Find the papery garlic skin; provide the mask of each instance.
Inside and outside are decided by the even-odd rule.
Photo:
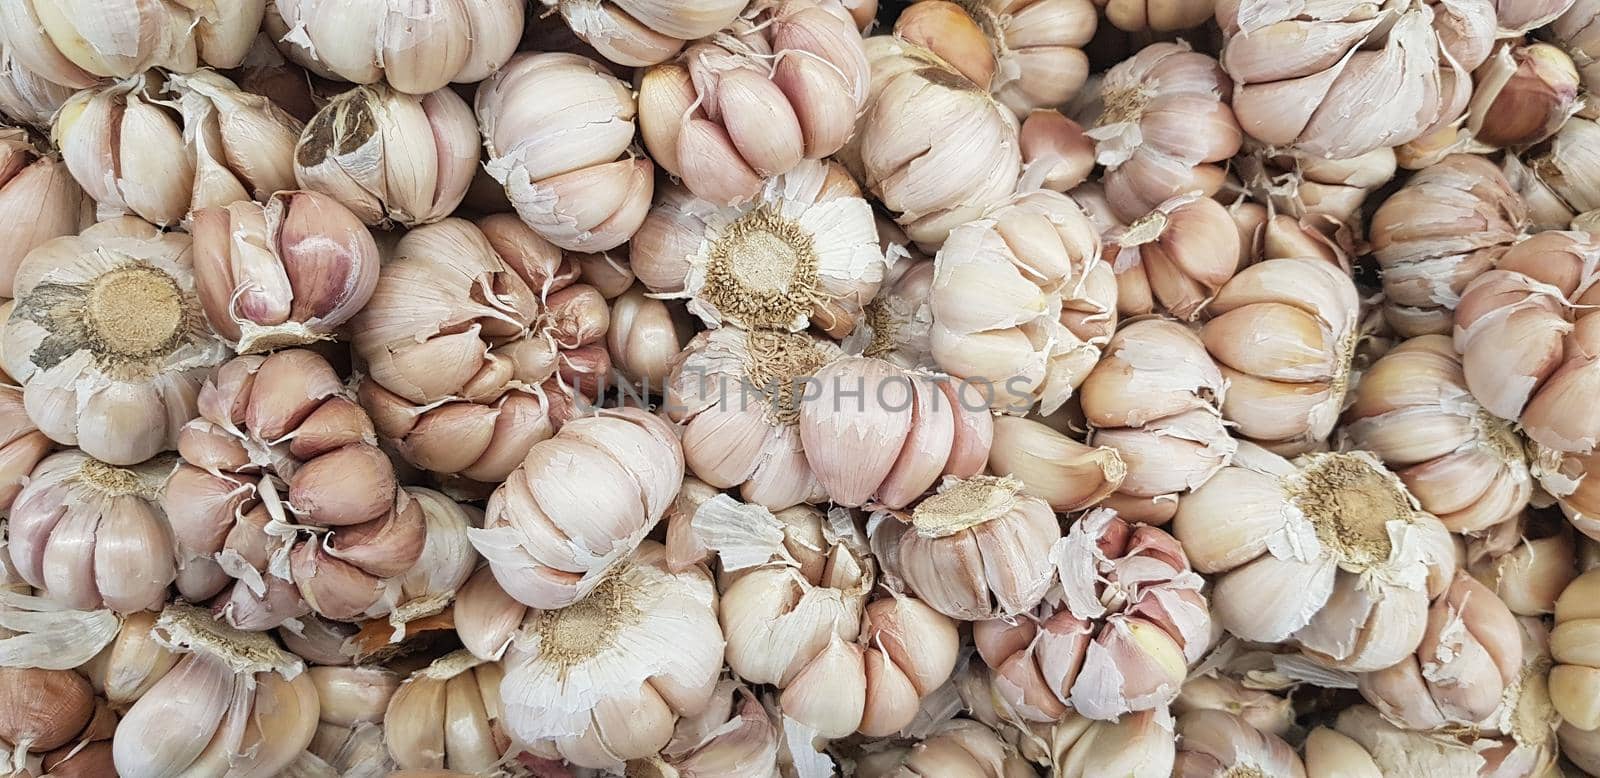
[[[1189,666],[1199,659],[1210,640],[1210,622],[1199,576],[1190,570],[1178,541],[1155,527],[1130,525],[1108,510],[1097,510],[1080,517],[1051,555],[1061,577],[1060,589],[1047,596],[1045,604],[1014,625],[998,619],[975,624],[974,639],[980,656],[994,671],[994,689],[1012,708],[1029,721],[1054,722],[1071,710],[1092,719],[1113,720],[1128,712],[1164,709],[1178,694]]]
[[[4,713],[0,715],[0,741],[17,752],[8,754],[7,770],[25,766],[29,751],[42,753],[68,744],[90,722],[95,710],[95,699],[88,683],[70,670],[4,667],[0,669],[0,703],[4,703]],[[12,775],[30,775],[18,769]]]
[[[652,158],[697,196],[722,205],[741,202],[758,195],[765,179],[791,172],[803,160],[820,160],[841,149],[849,138],[866,99],[869,76],[867,59],[854,23],[835,0],[784,0],[758,4],[723,32],[690,45],[674,62],[655,66],[640,76],[638,101],[641,136]]]
[[[1181,325],[1167,320],[1146,319],[1130,322],[1115,334],[1105,348],[1106,354],[1080,388],[1080,401],[1086,420],[1093,426],[1089,442],[1115,450],[1125,466],[1125,475],[1106,504],[1128,520],[1160,524],[1173,517],[1181,495],[1198,488],[1229,463],[1238,446],[1226,429],[1220,408],[1226,395],[1225,380],[1198,337]]]
[[[353,352],[367,365],[358,398],[371,414],[378,432],[407,460],[423,469],[489,483],[501,482],[523,460],[532,444],[548,438],[570,413],[575,394],[594,395],[610,369],[603,340],[610,321],[605,302],[593,287],[572,283],[577,272],[561,252],[511,215],[499,214],[474,223],[455,218],[411,230],[399,242],[382,269],[372,299],[351,323]]]
[[[994,443],[989,452],[988,466],[991,472],[1021,481],[1023,493],[1044,500],[1053,510],[1064,513],[1079,511],[1102,503],[1115,493],[1127,475],[1126,464],[1116,450],[1106,446],[1091,446],[1077,441],[1037,420],[1004,415],[994,417]]]
[[[1385,295],[1384,314],[1389,323],[1405,336],[1449,332],[1452,310],[1456,309],[1467,284],[1492,267],[1501,253],[1518,238],[1527,221],[1527,212],[1506,178],[1486,158],[1468,155],[1453,155],[1413,175],[1402,188],[1382,203],[1374,214],[1368,231],[1373,253],[1381,267]]]
[[[31,143],[25,130],[0,127],[0,297],[14,297],[14,278],[18,267],[29,252],[52,238],[74,234],[93,223],[92,202],[74,180],[60,159],[42,152]]]
[[[420,506],[426,527],[424,544],[414,565],[399,578],[400,598],[390,615],[390,622],[401,626],[410,621],[439,614],[449,606],[456,592],[465,584],[476,568],[479,558],[469,539],[468,530],[482,525],[483,515],[477,507],[461,503],[438,491],[407,485],[403,490]]]
[[[294,149],[294,174],[300,188],[318,191],[333,197],[369,225],[396,223],[410,227],[438,222],[451,214],[462,201],[473,178],[480,155],[471,108],[450,88],[419,95],[405,94],[384,84],[357,87],[330,99],[306,125]]]
[[[629,148],[634,138],[637,107],[631,89],[598,63],[575,54],[523,52],[513,58],[480,86],[473,104],[487,155],[487,171],[502,185],[521,218],[547,240],[565,249],[592,252],[615,248],[631,238],[648,212],[654,185],[654,167],[648,158],[634,158]]]
[[[857,777],[862,778],[908,778],[912,776],[935,775],[951,778],[1030,778],[1037,774],[1015,748],[1006,742],[993,730],[981,723],[968,719],[953,719],[939,725],[937,729],[926,737],[908,747],[897,747],[867,754],[857,761]]]
[[[1600,53],[1600,28],[1595,25],[1596,17],[1600,15],[1600,5],[1590,0],[1577,0],[1570,3],[1563,3],[1566,7],[1548,27],[1549,36],[1570,56],[1580,76],[1584,88],[1589,91],[1600,84],[1600,62],[1595,55]]]
[[[639,67],[657,64],[674,56],[686,42],[708,37],[730,25],[749,4],[750,0],[707,0],[693,3],[670,0],[540,0],[545,6],[556,8],[573,32],[611,62],[627,67]]]
[[[175,604],[165,610],[155,626],[156,638],[184,656],[123,715],[112,744],[117,773],[128,778],[155,778],[186,773],[198,775],[277,775],[302,753],[314,736],[320,711],[317,688],[299,660],[281,649],[266,635],[235,630],[212,620],[203,610]]]
[[[627,558],[662,517],[676,496],[684,475],[684,458],[677,434],[668,422],[639,409],[623,408],[569,421],[555,437],[531,446],[524,461],[489,498],[482,529],[469,529],[468,535],[475,548],[484,556],[504,590],[532,608],[564,608],[580,601],[604,583],[609,573]]]
[[[1514,184],[1527,205],[1534,226],[1543,229],[1566,229],[1577,215],[1600,208],[1600,190],[1591,183],[1600,162],[1590,151],[1600,135],[1600,121],[1579,113],[1568,119],[1552,138],[1521,155],[1508,155],[1503,162],[1507,176]]]
[[[1419,509],[1400,481],[1367,452],[1311,454],[1289,462],[1254,445],[1242,442],[1231,464],[1180,501],[1172,526],[1196,570],[1215,576],[1209,602],[1216,618],[1228,631],[1247,640],[1266,642],[1291,641],[1322,664],[1360,672],[1390,667],[1415,650],[1422,639],[1429,601],[1447,586],[1456,563],[1455,548],[1442,522]],[[1303,584],[1288,588],[1269,581],[1298,580]]]
[[[1364,372],[1353,393],[1341,433],[1353,448],[1370,451],[1395,471],[1424,510],[1436,516],[1453,532],[1480,533],[1515,518],[1530,501],[1534,486],[1522,442],[1508,424],[1481,407],[1470,392],[1460,358],[1445,335],[1425,335],[1402,342]]]
[[[772,719],[752,691],[736,681],[726,678],[717,684],[710,704],[701,714],[679,718],[671,739],[658,755],[638,762],[630,762],[629,768],[644,776],[699,778],[736,778],[778,775],[779,734]]]
[[[1288,778],[1306,778],[1306,771],[1298,754],[1280,737],[1257,729],[1239,717],[1220,711],[1192,711],[1177,717],[1178,748],[1173,775],[1178,778],[1216,778],[1254,771],[1261,775]]]
[[[1331,729],[1320,727],[1312,731],[1306,742],[1304,761],[1308,778],[1327,778],[1430,774],[1471,776],[1485,775],[1486,760],[1470,746],[1448,737],[1436,737],[1399,728],[1385,720],[1378,711],[1368,706],[1359,705],[1342,710]]]
[[[1193,193],[1166,200],[1125,226],[1103,234],[1105,258],[1116,274],[1118,313],[1125,317],[1164,311],[1186,322],[1196,319],[1238,269],[1242,255],[1240,231],[1228,210],[1216,201]]]
[[[1084,182],[1095,167],[1094,142],[1079,123],[1053,109],[1035,109],[1024,116],[1020,127],[1019,140],[1023,163],[1023,176],[1018,188],[1025,190],[1040,188],[1064,193]]]
[[[1096,161],[1108,168],[1103,179],[1108,200],[1118,218],[1131,223],[1173,197],[1197,192],[1206,198],[1220,189],[1226,175],[1221,163],[1238,153],[1244,136],[1225,97],[1230,83],[1217,61],[1180,43],[1154,43],[1108,71],[1100,86],[1101,113],[1087,134],[1096,141]]]
[[[874,225],[872,209],[842,166],[804,159],[786,173],[762,183],[753,200],[735,207],[720,207],[675,185],[663,188],[630,247],[631,265],[650,291],[687,297],[689,310],[711,327],[727,324],[748,329],[801,330],[812,324],[837,339],[853,331],[867,301],[877,293],[886,265]]]
[[[114,465],[133,465],[176,446],[179,429],[196,415],[195,398],[207,370],[226,359],[229,348],[207,328],[193,279],[191,242],[186,234],[159,232],[155,227],[131,218],[102,222],[75,236],[54,239],[31,251],[15,276],[16,303],[3,332],[3,356],[6,371],[23,385],[25,408],[40,430],[58,443],[77,446],[91,456]]]
[[[507,654],[500,692],[504,726],[515,741],[534,745],[536,753],[563,758],[579,766],[602,768],[653,755],[670,742],[678,717],[696,715],[710,704],[722,662],[724,643],[715,613],[716,593],[708,574],[700,567],[673,574],[665,568],[664,546],[645,540],[636,554],[606,578],[600,588],[570,608],[548,611],[532,610]]]
[[[15,123],[29,125],[47,132],[54,113],[76,92],[75,88],[53,82],[26,68],[10,55],[4,34],[0,34],[0,115]]]
[[[1210,317],[1199,333],[1229,386],[1221,405],[1224,418],[1236,425],[1239,435],[1286,454],[1310,450],[1327,438],[1337,420],[1350,379],[1350,362],[1357,338],[1359,296],[1350,276],[1334,265],[1315,258],[1272,259],[1246,268],[1223,286],[1207,308]]]
[[[886,575],[902,579],[906,588],[940,613],[963,621],[1015,616],[1030,610],[1043,599],[1054,577],[1050,551],[1063,532],[1052,510],[1044,501],[1021,493],[1021,483],[1008,477],[975,476],[965,479],[948,477],[938,493],[921,500],[904,518],[888,513],[873,516],[872,544]]]
[[[8,547],[13,565],[24,580],[56,602],[79,611],[107,608],[120,613],[160,609],[177,572],[178,556],[172,529],[159,503],[164,478],[174,465],[172,458],[158,458],[130,468],[112,467],[74,449],[47,456],[33,471],[11,505]]]
[[[1235,165],[1246,185],[1255,192],[1258,200],[1271,203],[1280,213],[1297,218],[1315,214],[1331,217],[1343,223],[1354,224],[1360,220],[1362,205],[1370,192],[1382,186],[1394,177],[1397,168],[1396,153],[1388,147],[1381,147],[1349,159],[1327,159],[1301,153],[1259,147],[1236,158]]]
[[[202,303],[212,328],[235,345],[239,353],[251,353],[328,339],[369,301],[379,279],[379,250],[366,226],[339,202],[324,194],[307,191],[275,192],[263,205],[243,200],[221,208],[204,208],[194,212],[190,231],[195,237],[195,272]]]
[[[992,407],[1020,414],[1037,402],[1044,414],[1052,413],[1066,401],[1100,356],[1100,348],[1114,327],[1116,292],[1109,266],[1100,261],[1100,244],[1094,227],[1072,199],[1055,192],[1033,191],[1019,196],[952,231],[937,255],[929,302],[931,316],[930,343],[935,362],[950,375],[981,387]]]
[[[267,0],[242,0],[238,2],[150,4],[132,0],[85,4],[68,0],[9,0],[0,6],[0,16],[11,55],[25,67],[56,83],[75,88],[89,87],[97,77],[128,78],[154,67],[187,74],[203,66],[224,69],[240,66],[261,24]]]
[[[387,616],[399,598],[398,577],[410,569],[421,553],[428,529],[419,506],[398,486],[392,463],[376,445],[371,420],[350,396],[330,364],[314,352],[296,349],[236,358],[214,371],[199,394],[200,417],[184,427],[178,442],[184,461],[172,475],[163,498],[190,572],[179,583],[180,591],[195,601],[222,592],[213,607],[230,625],[255,630],[276,627],[311,610],[333,620]]]
[[[473,774],[487,773],[509,753],[510,743],[502,729],[503,710],[500,701],[500,687],[506,671],[497,663],[487,663],[461,650],[438,659],[410,675],[392,695],[382,716],[384,741],[395,765],[402,769],[450,768]]]
[[[487,0],[435,3],[418,6],[395,0],[366,0],[352,4],[338,0],[273,0],[265,17],[265,29],[288,58],[320,76],[368,85],[382,80],[402,92],[421,95],[440,89],[452,82],[468,84],[488,78],[512,56],[523,31],[525,6],[515,0]]]

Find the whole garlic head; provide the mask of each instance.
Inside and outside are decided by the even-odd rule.
[[[1104,233],[1105,259],[1116,273],[1118,314],[1125,317],[1162,311],[1189,322],[1199,317],[1224,284],[1233,277],[1238,268],[1242,252],[1240,231],[1228,210],[1214,199],[1194,193],[1165,200],[1127,225]]]
[[[1291,462],[1251,444],[1241,443],[1233,461],[1198,489],[1180,499],[1172,527],[1196,570],[1214,576],[1210,599],[1211,609],[1223,627],[1243,639],[1265,642],[1293,641],[1304,652],[1326,665],[1359,672],[1387,668],[1415,651],[1423,636],[1429,601],[1447,586],[1457,559],[1451,536],[1438,519],[1419,510],[1402,483],[1373,456],[1364,452],[1308,454]]]
[[[230,349],[209,330],[195,287],[190,236],[179,233],[162,233],[150,224],[129,218],[99,223],[74,236],[57,238],[33,250],[18,269],[15,281],[16,302],[2,334],[5,371],[22,384],[28,415],[51,440],[80,447],[85,453],[113,465],[132,465],[176,446],[180,428],[197,414],[195,398],[209,368],[226,360]]]
[[[624,67],[641,67],[663,62],[675,55],[686,42],[708,37],[730,25],[749,4],[751,0],[540,0],[545,6],[557,9],[571,30],[608,60]]]
[[[1299,756],[1291,746],[1277,735],[1259,730],[1240,717],[1219,710],[1197,710],[1178,716],[1176,722],[1178,748],[1173,775],[1177,778],[1215,778],[1256,775],[1305,778],[1305,769]]]
[[[74,234],[93,223],[93,202],[72,178],[68,169],[58,157],[44,152],[32,143],[26,130],[0,126],[0,296],[14,297],[14,278],[18,267],[30,251],[53,238]]]
[[[905,22],[897,21],[896,34],[914,41],[963,66],[963,71],[991,90],[994,96],[1021,118],[1034,109],[1059,106],[1072,98],[1084,84],[1089,70],[1089,60],[1082,50],[1096,32],[1096,8],[1086,0],[1035,0],[1026,3],[1013,0],[922,0],[901,13]],[[991,59],[958,56],[960,38],[947,27],[951,24],[975,25],[987,41]],[[982,63],[985,71],[978,71],[965,64],[969,61]],[[971,21],[946,19],[954,14],[965,14]]]
[[[267,0],[246,0],[218,3],[148,3],[137,0],[86,2],[79,0],[8,0],[0,5],[0,28],[4,28],[8,51],[21,65],[51,81],[73,88],[90,87],[98,77],[129,78],[154,67],[179,73],[191,73],[203,66],[224,69],[240,66],[261,26]]]

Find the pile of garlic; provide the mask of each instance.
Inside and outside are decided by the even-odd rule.
[[[0,778],[591,778],[1600,778],[1600,108],[1600,0],[15,0],[0,0]]]

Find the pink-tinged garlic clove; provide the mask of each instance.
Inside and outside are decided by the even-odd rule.
[[[1086,180],[1095,166],[1094,143],[1081,125],[1054,109],[1035,109],[1025,116],[1020,127],[1019,140],[1023,164],[1023,178],[1018,187],[1025,190],[1040,188],[1064,193]]]
[[[1095,7],[1084,0],[1045,0],[1023,6],[1004,0],[952,3],[941,0],[923,0],[902,14],[902,19],[922,12],[921,5],[954,9],[943,13],[969,18],[986,40],[988,58],[974,52],[966,59],[986,65],[993,75],[980,77],[970,66],[961,68],[974,81],[990,89],[994,96],[1021,118],[1034,109],[1063,105],[1084,85],[1090,65],[1083,51],[1096,30]],[[947,34],[949,21],[915,36],[909,24],[897,22],[895,34],[917,42],[955,63],[962,60],[950,57],[953,43],[967,36]]]
[[[608,60],[624,67],[639,67],[660,63],[674,56],[686,42],[708,37],[731,24],[749,4],[749,0],[710,0],[706,2],[689,2],[685,0],[647,0],[597,4],[584,0],[541,0],[545,5],[559,11],[565,21],[578,36]]]
[[[642,287],[633,286],[612,301],[611,319],[606,341],[612,365],[642,393],[655,394],[664,392],[674,357],[687,346],[693,327],[681,308],[668,302],[649,296]]]
[[[43,153],[30,142],[25,130],[4,127],[0,132],[0,248],[0,296],[14,296],[14,279],[17,269],[30,251],[53,238],[76,233],[93,222],[92,201],[72,178],[68,169],[59,158]]]
[[[1581,106],[1579,102],[1580,76],[1571,58],[1556,46],[1544,43],[1501,45],[1474,77],[1477,82],[1468,111],[1465,127],[1476,141],[1496,147],[1519,147],[1537,143],[1553,135]]]
[[[1146,314],[1161,310],[1187,322],[1196,319],[1238,269],[1241,248],[1238,227],[1226,209],[1215,200],[1187,194],[1163,202],[1125,227],[1105,234],[1106,260],[1116,272],[1118,311],[1124,317]]]

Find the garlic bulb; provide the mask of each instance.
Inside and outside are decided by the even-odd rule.
[[[710,705],[700,714],[680,718],[671,739],[658,755],[627,763],[627,772],[645,778],[740,778],[778,775],[779,736],[771,718],[758,699],[748,688],[729,678],[717,683]]]
[[[1373,253],[1381,268],[1385,295],[1384,316],[1403,336],[1448,332],[1453,312],[1466,285],[1492,267],[1499,255],[1520,235],[1528,217],[1512,186],[1486,158],[1466,155],[1453,155],[1413,175],[1405,185],[1384,201],[1373,215],[1368,235]]]
[[[686,42],[706,38],[730,25],[749,4],[749,0],[551,0],[540,0],[545,5],[557,9],[571,30],[608,60],[624,67],[638,67],[656,64],[671,58]]]
[[[926,493],[943,476],[964,477],[981,472],[993,438],[993,424],[983,397],[969,385],[951,383],[946,377],[902,370],[885,361],[863,357],[844,357],[814,371],[799,403],[798,430],[807,463],[829,499],[840,506],[859,507],[868,503],[892,509],[904,508]]]
[[[1271,203],[1278,212],[1298,219],[1310,215],[1323,215],[1348,224],[1356,224],[1360,219],[1363,205],[1369,194],[1392,179],[1397,169],[1396,153],[1391,148],[1381,147],[1348,159],[1326,159],[1289,150],[1257,148],[1237,157],[1233,163],[1246,184],[1259,201]]]
[[[1542,43],[1518,45],[1501,44],[1475,75],[1476,84],[1469,107],[1465,126],[1475,141],[1495,147],[1524,146],[1539,142],[1555,133],[1569,117],[1581,107],[1578,97],[1580,76],[1571,58],[1555,45]]]
[[[141,697],[177,663],[179,656],[158,641],[152,631],[158,619],[158,614],[150,610],[125,615],[113,640],[92,659],[79,668],[93,686],[94,692],[119,709],[125,709]]]
[[[1154,43],[1111,69],[1099,85],[1102,110],[1088,135],[1096,141],[1096,159],[1108,169],[1103,177],[1107,198],[1116,216],[1131,223],[1175,196],[1197,192],[1209,198],[1224,182],[1225,169],[1220,165],[1239,151],[1244,136],[1225,97],[1228,81],[1217,61],[1180,43]]]
[[[309,191],[289,191],[272,194],[264,205],[247,201],[195,211],[190,229],[195,241],[195,281],[211,327],[244,354],[331,339],[338,328],[357,313],[371,297],[379,276],[379,252],[368,229],[348,209],[327,195]]]
[[[1469,97],[1468,73],[1487,57],[1494,30],[1494,8],[1487,0],[1446,4],[1386,2],[1376,6],[1345,0],[1313,8],[1296,5],[1273,5],[1262,0],[1220,0],[1216,17],[1225,37],[1220,60],[1234,84],[1232,105],[1243,131],[1269,147],[1289,147],[1311,156],[1346,160],[1383,147],[1395,147],[1423,137],[1460,114]]]
[[[22,391],[14,387],[0,384],[0,511],[8,511],[23,488],[30,480],[39,463],[55,448],[55,444],[41,432],[27,415]]]
[[[869,78],[868,63],[854,22],[836,0],[782,0],[759,3],[727,29],[689,46],[674,62],[652,67],[640,77],[638,98],[640,134],[652,158],[698,197],[721,205],[742,202],[760,194],[765,180],[792,171],[805,160],[820,160],[839,150],[848,139],[865,102]]]
[[[47,80],[19,63],[9,52],[4,33],[0,31],[0,115],[11,121],[47,131],[54,113],[76,92],[74,88]]]
[[[606,304],[595,288],[573,282],[575,271],[559,250],[509,214],[499,214],[475,224],[456,218],[414,229],[402,237],[382,269],[373,298],[352,322],[352,346],[368,372],[359,389],[361,403],[371,412],[378,431],[405,459],[424,469],[490,483],[503,481],[536,442],[548,438],[571,410],[574,393],[593,394],[610,367],[603,339],[610,322]]]
[[[1229,435],[1220,410],[1227,389],[1221,374],[1198,337],[1177,322],[1159,319],[1141,319],[1128,323],[1112,337],[1104,356],[1081,386],[1080,403],[1091,428],[1090,443],[1115,450],[1126,469],[1116,492],[1103,502],[1128,520],[1160,524],[1172,518],[1181,495],[1198,488],[1229,463],[1238,445]]]
[[[70,173],[60,160],[39,150],[30,140],[26,130],[0,127],[0,297],[14,297],[14,276],[28,252],[53,238],[74,234],[93,223],[92,201],[71,177]]]
[[[1127,466],[1118,452],[1107,446],[1092,446],[1079,442],[1038,420],[999,414],[993,419],[994,439],[988,461],[989,471],[1021,481],[1023,493],[1043,500],[1055,511],[1064,513],[1079,511],[1102,503],[1116,492],[1127,474]]]
[[[525,5],[517,0],[484,0],[431,3],[418,5],[392,0],[365,0],[353,3],[342,0],[273,0],[265,18],[265,30],[288,58],[319,76],[369,85],[384,80],[400,92],[421,95],[446,87],[450,82],[469,84],[488,78],[512,56],[522,35]]]
[[[1081,49],[1089,42],[1096,29],[1096,10],[1087,0],[1039,0],[1019,3],[1014,0],[974,0],[954,4],[943,0],[918,0],[936,7],[960,8],[982,32],[992,52],[992,64],[986,63],[989,75],[980,82],[1020,118],[1035,108],[1057,107],[1071,99],[1085,82],[1089,69],[1088,59]],[[957,42],[943,28],[927,23],[951,12],[920,8],[915,4],[901,14],[908,21],[896,23],[896,34],[924,45],[959,64],[944,48]]]
[[[7,372],[22,384],[25,408],[42,433],[61,444],[78,446],[88,455],[112,465],[133,465],[176,446],[179,428],[196,415],[195,397],[207,370],[226,359],[230,349],[208,330],[195,288],[189,236],[162,232],[150,225],[130,218],[96,224],[78,235],[54,239],[33,250],[18,269],[15,280],[16,303],[5,326],[0,354]]]
[[[729,324],[748,329],[799,330],[813,324],[837,339],[851,333],[860,317],[862,306],[876,294],[884,275],[885,261],[874,226],[872,209],[846,172],[835,164],[807,160],[761,186],[754,200],[736,207],[721,208],[676,186],[664,187],[630,247],[631,264],[641,281],[654,292],[686,296],[689,310],[711,327]]]
[[[469,540],[487,560],[504,591],[531,607],[545,609],[568,607],[591,595],[654,527],[674,500],[684,476],[684,457],[674,428],[661,418],[634,408],[623,408],[569,421],[554,438],[532,445],[522,463],[489,498],[482,528],[468,529]]]
[[[1095,166],[1094,143],[1080,124],[1054,109],[1035,109],[1024,117],[1020,127],[1019,142],[1023,164],[1023,174],[1018,188],[1025,191],[1038,188],[1064,193],[1085,181]]]
[[[1037,402],[1045,415],[1056,411],[1070,396],[1100,356],[1100,348],[1115,327],[1115,287],[1110,266],[1099,260],[1099,241],[1093,225],[1070,197],[1047,190],[1024,193],[951,232],[937,256],[929,302],[932,321],[930,341],[934,358],[945,372],[979,388],[992,407],[1021,414]]]
[[[183,427],[178,448],[185,461],[172,475],[162,499],[188,567],[178,587],[192,601],[226,590],[214,607],[232,626],[255,630],[275,627],[310,610],[330,619],[350,620],[388,615],[399,596],[397,579],[419,559],[427,531],[422,509],[397,485],[392,463],[375,445],[371,421],[346,391],[331,365],[312,351],[296,349],[236,358],[215,371],[199,392],[200,417]]]
[[[747,332],[730,326],[699,333],[672,361],[666,389],[665,410],[673,421],[683,424],[683,456],[689,472],[717,488],[738,488],[743,499],[778,511],[805,502],[821,502],[829,496],[804,456],[801,435],[801,398],[819,370],[841,356],[833,344],[804,334],[763,331]],[[849,457],[839,456],[842,465],[855,466]]]
[[[1238,269],[1241,252],[1241,236],[1230,212],[1215,200],[1192,193],[1165,200],[1127,225],[1104,234],[1105,259],[1116,273],[1118,314],[1126,317],[1164,311],[1184,321],[1194,321]]]
[[[1477,533],[1514,519],[1528,502],[1534,489],[1522,443],[1509,424],[1486,411],[1468,390],[1461,361],[1444,335],[1424,335],[1402,342],[1365,371],[1354,392],[1342,432],[1354,448],[1370,451],[1395,471],[1424,510],[1436,516],[1453,532]]]
[[[1481,536],[1468,539],[1465,557],[1465,570],[1491,589],[1517,616],[1542,616],[1553,612],[1557,597],[1578,574],[1574,534],[1566,521],[1540,513],[1524,513],[1519,520],[1503,522]]]
[[[261,24],[267,0],[241,0],[223,3],[148,3],[132,0],[85,3],[75,0],[8,0],[0,5],[0,20],[10,55],[23,66],[49,80],[75,89],[92,86],[97,77],[129,78],[154,67],[186,74],[204,66],[222,69],[240,66]]]
[[[986,725],[969,719],[952,719],[942,723],[929,735],[908,746],[899,746],[867,753],[857,760],[855,775],[859,778],[912,778],[916,776],[938,776],[942,778],[1031,778],[1037,774],[1022,756]]]
[[[1014,623],[999,619],[977,622],[973,634],[978,653],[994,671],[994,690],[1027,721],[1058,721],[1069,709],[1091,719],[1114,720],[1127,712],[1164,709],[1178,694],[1189,666],[1199,659],[1210,640],[1210,622],[1198,575],[1192,572],[1176,539],[1154,527],[1129,525],[1110,510],[1093,510],[1079,519],[1050,555],[1061,577],[1060,590],[1053,590],[1039,607]]]
[[[887,576],[900,579],[907,589],[940,613],[966,621],[1016,616],[1030,610],[1042,600],[1055,577],[1050,549],[1062,537],[1061,528],[1049,505],[1040,499],[1021,493],[1021,483],[1012,478],[981,475],[964,479],[952,477],[945,480],[937,494],[925,498],[909,512],[882,512],[874,514],[870,527],[873,548]]]
[[[1214,9],[1214,0],[1177,0],[1173,2],[1166,2],[1147,0],[1097,0],[1096,5],[1102,8],[1108,21],[1119,30],[1136,33],[1141,32],[1171,32],[1191,29],[1202,25],[1211,19]]]
[[[897,36],[875,36],[864,41],[872,74],[867,106],[846,157],[854,172],[919,246],[931,251],[941,245],[952,229],[1005,200],[1013,192],[1021,173],[1019,125],[1013,112],[988,94],[987,83],[973,83],[966,71],[897,32]],[[939,32],[939,41],[948,46],[985,47],[981,32],[968,22],[970,28]],[[908,14],[902,14],[896,30],[907,25]],[[914,9],[939,3],[919,3]],[[987,52],[982,56],[994,67]]]
[[[564,610],[531,610],[506,655],[504,679],[500,686],[503,723],[513,740],[530,745],[536,755],[562,758],[582,767],[616,767],[628,760],[653,756],[670,742],[678,717],[698,715],[711,703],[723,657],[723,637],[715,615],[716,593],[708,574],[699,566],[676,574],[665,568],[665,547],[645,540],[635,555],[619,566],[586,597]]]
[[[487,663],[462,650],[438,659],[414,673],[394,692],[383,715],[384,736],[388,751],[395,764],[402,769],[449,768],[482,775],[498,764],[510,749],[510,743],[502,729],[503,712],[500,702],[500,687],[506,672],[499,664]]]
[[[880,244],[884,246],[886,259],[890,260],[877,294],[863,308],[855,330],[839,343],[847,353],[883,359],[903,368],[935,368],[931,352],[930,333],[932,318],[929,302],[934,275],[934,265],[930,258],[908,247],[910,241],[890,220],[879,218]]]
[[[450,215],[462,201],[472,181],[480,155],[472,111],[465,101],[449,88],[420,95],[406,94],[381,83],[357,87],[330,99],[306,125],[294,150],[294,176],[300,187],[328,194],[369,225],[396,223],[409,227],[434,223]]]
[[[622,376],[645,394],[662,393],[666,386],[673,360],[687,345],[694,328],[681,307],[649,295],[644,287],[635,285],[611,301],[611,322],[606,335],[606,343],[611,363]]]
[[[483,513],[474,506],[459,503],[439,491],[407,485],[404,490],[421,509],[425,528],[425,538],[422,549],[414,565],[398,579],[400,597],[388,619],[401,631],[407,622],[441,613],[450,605],[456,592],[464,585],[477,566],[478,556],[468,537],[469,529],[482,525]]]
[[[1225,675],[1198,675],[1192,672],[1172,705],[1172,712],[1180,717],[1194,713],[1223,713],[1266,736],[1286,737],[1294,725],[1296,716],[1291,702],[1288,698],[1263,689],[1254,688],[1255,684]]]
[[[1229,386],[1221,404],[1223,417],[1237,426],[1238,434],[1284,453],[1298,453],[1315,447],[1328,437],[1342,407],[1350,376],[1350,364],[1357,338],[1359,296],[1351,278],[1338,267],[1316,258],[1273,259],[1245,268],[1224,285],[1206,309],[1210,319],[1201,327],[1200,336]]]
[[[175,577],[178,563],[172,528],[158,503],[164,479],[174,464],[171,458],[157,458],[133,467],[114,467],[73,449],[44,458],[30,475],[11,506],[8,545],[13,565],[24,580],[60,604],[79,610],[107,608],[120,613],[159,608],[167,601],[167,588]]]
[[[1299,756],[1291,746],[1278,736],[1259,730],[1240,717],[1222,711],[1204,710],[1182,714],[1176,721],[1178,747],[1173,774],[1174,778],[1221,778],[1225,776],[1257,774],[1264,776],[1282,776],[1286,778],[1305,778],[1306,773]]]
[[[501,184],[520,217],[544,238],[565,249],[592,252],[615,248],[631,238],[649,209],[654,183],[654,167],[648,158],[635,158],[629,148],[634,139],[635,99],[627,85],[606,71],[601,64],[574,54],[525,52],[514,57],[478,88],[474,106],[487,156],[487,171]]]
[[[1576,215],[1600,208],[1600,190],[1590,183],[1600,163],[1590,151],[1600,136],[1600,121],[1580,115],[1571,116],[1552,138],[1521,155],[1507,155],[1503,163],[1508,177],[1527,204],[1532,222],[1540,229],[1565,229]]]
[[[169,605],[155,625],[156,638],[184,656],[127,711],[117,729],[112,745],[117,773],[124,778],[157,778],[179,774],[261,776],[277,775],[307,747],[315,732],[319,714],[318,690],[298,659],[283,651],[266,635],[235,630],[211,619],[204,611],[184,605]]]
[[[1389,667],[1415,651],[1423,636],[1428,602],[1447,587],[1456,561],[1449,532],[1436,518],[1417,509],[1402,483],[1366,452],[1308,454],[1291,462],[1244,442],[1232,462],[1195,491],[1181,498],[1172,527],[1196,570],[1214,576],[1209,604],[1222,626],[1242,639],[1266,642],[1293,641],[1304,653],[1327,665],[1357,672]],[[1273,583],[1287,580],[1303,582],[1293,587]]]

